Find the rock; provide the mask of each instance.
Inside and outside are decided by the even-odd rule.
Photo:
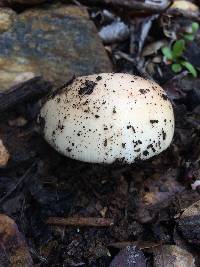
[[[142,251],[138,249],[134,246],[127,246],[126,248],[121,250],[114,258],[109,267],[146,267],[146,260],[144,255]]]
[[[123,1],[119,0],[105,0],[105,2],[109,4],[118,5],[132,9],[137,9],[141,10],[142,8],[149,11],[151,10],[152,11],[164,10],[169,4],[169,0],[162,0],[158,1],[150,0],[146,1],[134,0],[127,0]]]
[[[12,26],[16,18],[16,13],[10,9],[8,8],[0,8],[0,33],[1,33],[10,29]]]
[[[6,166],[8,161],[10,157],[9,153],[3,143],[1,139],[0,140],[0,168],[4,167]]]
[[[154,255],[154,267],[162,267],[160,266],[169,267],[195,267],[195,261],[193,255],[185,250],[178,247],[179,246],[171,245],[164,245],[164,246],[157,248],[156,247],[153,251]]]
[[[167,207],[173,200],[175,195],[180,193],[184,191],[184,187],[177,179],[178,174],[177,169],[170,168],[163,173],[156,172],[151,176],[144,180],[142,184],[141,184],[139,197],[137,202],[138,218],[139,222],[144,223],[150,222],[156,216],[158,208],[163,209]]]
[[[187,208],[182,214],[178,222],[178,228],[181,232],[184,238],[190,243],[198,245],[200,244],[200,200],[199,200]]]
[[[52,82],[56,86],[60,86],[75,74],[78,75],[83,75],[101,72],[108,72],[112,71],[111,64],[107,56],[96,29],[94,25],[89,19],[88,14],[84,8],[73,6],[61,5],[57,5],[45,6],[45,9],[39,8],[30,9],[18,15],[15,21],[7,31],[3,32],[0,36],[0,90],[5,90],[10,87],[18,81],[27,76],[42,75],[44,79]]]
[[[113,6],[116,7],[116,6],[126,8],[129,10],[134,11],[142,11],[144,14],[144,11],[152,12],[165,10],[168,6],[169,6],[170,2],[169,0],[161,0],[157,1],[153,0],[144,1],[138,0],[98,0],[79,0],[79,2],[86,4],[93,4],[91,5],[97,4],[101,4],[103,5],[108,4]]]
[[[35,77],[35,74],[32,72],[23,72],[22,74],[16,75],[18,76],[14,79],[13,84],[13,86],[18,85],[18,84],[29,80]]]
[[[187,241],[182,237],[181,233],[177,230],[177,226],[175,226],[173,233],[173,240],[176,246],[178,246],[178,247],[187,251],[191,250],[190,249],[190,247]],[[194,253],[193,254],[194,256]]]
[[[14,119],[10,120],[8,120],[8,122],[9,126],[14,127],[22,127],[26,125],[27,123],[27,121],[24,117],[20,116]]]
[[[0,264],[2,267],[4,266],[17,267],[29,267],[33,266],[32,258],[31,257],[26,243],[24,238],[21,233],[20,233],[16,224],[12,219],[7,216],[3,214],[0,214]]]

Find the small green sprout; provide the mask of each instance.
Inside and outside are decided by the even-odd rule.
[[[183,38],[188,41],[193,41],[195,38],[195,36],[197,32],[199,29],[199,24],[197,22],[193,22],[191,25],[190,33],[187,33],[183,34]]]
[[[195,67],[189,62],[184,59],[183,54],[185,52],[186,48],[186,42],[189,41],[193,41],[197,32],[199,29],[199,24],[195,22],[191,24],[191,33],[183,34],[182,38],[178,40],[173,43],[172,47],[165,46],[161,48],[161,50],[164,56],[171,64],[172,71],[176,73],[180,72],[184,68],[188,70],[193,76],[193,77],[197,77],[197,71]]]

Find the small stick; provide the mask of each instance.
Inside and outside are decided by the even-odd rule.
[[[130,245],[136,246],[141,249],[151,249],[155,247],[161,246],[161,242],[155,243],[156,242],[144,241],[123,241],[121,242],[117,242],[109,244],[110,247],[119,248],[117,249],[122,249],[128,246],[132,246]]]
[[[114,225],[114,220],[109,218],[105,218],[89,217],[70,217],[66,218],[56,217],[49,217],[46,223],[49,224],[56,225],[69,226],[67,225],[76,226],[84,226],[103,227],[108,227]]]

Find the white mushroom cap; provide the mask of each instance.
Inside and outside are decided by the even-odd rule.
[[[40,118],[44,126],[44,135],[46,140],[59,152],[71,158],[87,162],[100,163],[112,163],[116,161],[127,163],[132,163],[138,159],[147,159],[158,154],[169,146],[172,140],[174,129],[174,118],[172,106],[165,92],[159,85],[152,81],[128,74],[116,73],[101,73],[103,74],[85,76],[74,79],[72,83],[61,90],[55,95],[48,99],[41,110]]]

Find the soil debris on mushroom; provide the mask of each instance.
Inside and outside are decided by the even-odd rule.
[[[147,159],[158,154],[167,148],[171,143],[174,131],[174,118],[172,105],[165,92],[159,85],[154,82],[134,75],[119,73],[104,73],[95,75],[85,76],[77,78],[68,86],[62,89],[62,93],[55,95],[46,102],[43,106],[40,113],[39,120],[43,122],[43,131],[45,139],[58,151],[71,158],[88,162],[101,163],[112,163],[116,161],[120,161],[124,163],[132,163],[137,160]]]

